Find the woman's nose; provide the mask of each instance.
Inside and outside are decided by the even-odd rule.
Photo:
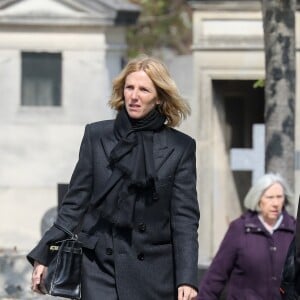
[[[131,95],[132,99],[137,99],[138,97],[138,91],[139,90],[135,89],[133,90]]]
[[[279,206],[280,202],[281,202],[281,198],[275,197],[274,197],[273,201],[272,201],[274,206]]]

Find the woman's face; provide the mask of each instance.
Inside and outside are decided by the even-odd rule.
[[[261,198],[259,204],[262,216],[265,222],[271,225],[275,224],[278,218],[281,213],[284,203],[284,191],[282,185],[279,183],[275,183],[272,185],[267,189],[266,189]]]
[[[145,72],[141,70],[142,71],[137,71],[129,74],[126,78],[124,88],[124,92],[125,106],[129,116],[134,119],[140,119],[146,116],[155,106],[155,105],[160,103],[157,96],[157,92],[155,87],[152,81],[149,77]]]

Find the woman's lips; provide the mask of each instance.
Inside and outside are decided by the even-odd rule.
[[[140,109],[140,105],[134,104],[130,104],[129,107],[130,110],[135,111],[139,109]]]

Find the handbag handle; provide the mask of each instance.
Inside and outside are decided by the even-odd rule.
[[[54,223],[53,225],[60,230],[61,230],[67,234],[69,235],[72,240],[78,240],[78,238],[77,234],[74,233],[69,230],[63,226],[55,222]]]

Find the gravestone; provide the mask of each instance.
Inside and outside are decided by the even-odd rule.
[[[57,186],[57,190],[58,204],[56,207],[51,207],[53,208],[48,209],[42,218],[41,225],[41,234],[43,235],[53,224],[56,219],[58,210],[59,210],[64,197],[68,189],[68,184],[61,184],[60,182]]]
[[[254,124],[253,129],[252,140],[253,148],[232,148],[230,151],[230,164],[231,170],[236,171],[252,171],[252,186],[256,182],[258,178],[264,175],[265,171],[265,124]]]

